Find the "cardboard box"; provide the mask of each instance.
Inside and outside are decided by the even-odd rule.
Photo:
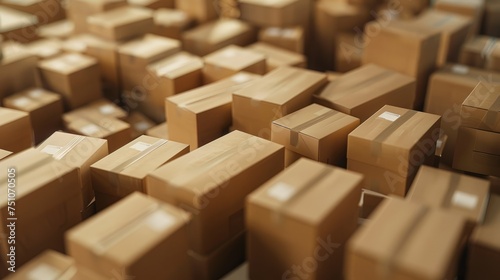
[[[155,27],[151,33],[161,36],[168,37],[173,39],[182,40],[182,34],[194,25],[194,20],[185,12],[181,10],[178,10],[162,8],[154,11],[154,19]]]
[[[0,24],[0,35],[3,35],[6,39],[23,43],[27,43],[37,39],[36,32],[37,27],[40,23],[37,17],[28,13],[22,12],[17,10],[2,6],[0,6],[0,17],[2,18],[2,22]]]
[[[40,72],[44,87],[49,90],[61,94],[67,109],[74,109],[80,107],[98,99],[102,96],[101,81],[98,61],[91,57],[74,53],[69,54],[63,54],[54,58],[42,61],[37,64]]]
[[[29,114],[28,113],[17,110],[0,107],[0,136],[0,149],[4,149],[16,153],[32,147],[34,140],[32,127]]]
[[[489,36],[496,37],[500,37],[500,31],[497,29],[500,23],[499,19],[500,11],[500,3],[495,0],[486,0],[484,8],[484,16],[482,24],[482,34]]]
[[[38,20],[41,24],[45,24],[60,20],[66,17],[65,12],[61,2],[57,0],[31,0],[27,1],[11,0],[0,0],[0,5],[17,10],[19,11],[37,16]]]
[[[184,11],[186,13],[191,17],[195,19],[198,24],[213,20],[218,18],[219,12],[217,4],[210,0],[175,0],[175,7],[180,10]]]
[[[168,124],[166,123],[162,123],[150,129],[149,128],[146,132],[146,135],[150,136],[167,140],[169,140],[168,129]]]
[[[245,261],[246,257],[245,253],[246,241],[246,232],[243,232],[238,235],[215,250],[215,251],[208,255],[200,255],[193,251],[187,251],[193,265],[193,273],[195,279],[206,280],[219,279],[226,274]]]
[[[128,3],[131,5],[150,8],[151,9],[170,8],[174,8],[175,4],[175,0],[128,0]]]
[[[285,27],[297,25],[307,25],[309,21],[310,7],[310,1],[306,0],[282,0],[272,1],[250,0],[237,0],[241,14],[241,19],[258,26],[269,27]]]
[[[484,219],[489,197],[489,181],[469,176],[443,170],[427,166],[421,166],[409,191],[406,200],[424,204],[431,207],[435,207],[449,210],[451,212],[461,215],[473,226],[482,224]]]
[[[57,39],[41,39],[30,43],[26,45],[27,51],[36,56],[41,60],[46,59],[52,58],[62,53],[62,46],[61,48],[62,42]]]
[[[66,240],[69,255],[75,259],[76,264],[92,270],[108,278],[119,276],[120,279],[132,278],[137,279],[192,279],[190,265],[187,254],[188,244],[188,227],[190,220],[190,215],[179,209],[139,193],[135,193],[129,196],[104,212],[70,230],[66,235]]]
[[[204,65],[203,71],[204,83],[207,84],[227,78],[242,71],[262,75],[266,73],[266,57],[260,53],[234,45],[230,45],[203,57]]]
[[[131,127],[131,134],[130,139],[134,139],[146,133],[147,130],[155,126],[156,124],[151,120],[142,114],[138,112],[133,112],[129,114],[129,115],[125,120]]]
[[[266,183],[248,197],[247,202],[246,222],[248,229],[248,251],[249,273],[251,279],[282,279],[300,275],[305,279],[327,279],[331,278],[340,279],[343,274],[343,260],[345,243],[357,228],[358,212],[358,205],[361,195],[361,189],[362,175],[338,168],[334,168],[311,160],[301,159]],[[304,260],[313,257],[321,256],[321,261],[315,258],[311,261],[317,269],[311,270]],[[293,269],[298,265],[300,270]]]
[[[348,72],[362,66],[363,48],[357,47],[355,45],[356,40],[360,40],[360,34],[350,33],[345,32],[339,34],[337,38],[337,45],[334,62],[335,62],[335,71],[343,73]]]
[[[153,76],[153,80],[148,88],[148,92],[143,102],[147,104],[149,111],[155,112],[148,115],[163,116],[154,119],[160,121],[165,119],[165,99],[176,94],[194,89],[202,85],[203,81],[202,71],[203,67],[203,59],[185,52],[180,52],[153,63],[147,66],[147,72]]]
[[[369,118],[382,107],[385,105],[397,106],[411,109],[414,103],[416,86],[415,79],[409,76],[372,64],[368,64],[362,66],[343,75],[339,78],[329,83],[318,95],[314,96],[315,102],[322,105],[342,112],[358,118],[363,122]]]
[[[460,113],[461,117],[461,124],[462,126],[500,133],[500,86],[483,82],[479,82],[470,94],[465,100],[462,105]]]
[[[422,164],[433,164],[437,142],[441,134],[440,125],[440,116],[386,105],[348,135],[348,169],[362,173],[370,178],[363,187],[384,194],[395,194],[404,197],[412,178]]]
[[[93,15],[90,15],[87,19],[87,27],[89,32],[104,39],[114,41],[127,40],[146,34],[154,29],[153,10],[150,9],[128,6],[118,8]]]
[[[108,146],[105,140],[82,136],[61,132],[55,132],[35,149],[41,152],[50,155],[56,160],[66,165],[80,169],[79,170],[79,176],[81,183],[81,190],[80,190],[82,199],[80,212],[83,212],[87,206],[91,204],[94,198],[94,189],[92,185],[90,170],[91,165],[108,155]]]
[[[246,47],[249,49],[256,52],[260,53],[266,57],[266,73],[271,71],[279,67],[284,66],[296,67],[301,68],[305,68],[307,64],[307,59],[304,55],[289,51],[285,49],[279,47],[275,47],[274,45],[262,42],[258,42]]]
[[[398,20],[393,20],[382,27],[378,22],[370,22],[366,28],[380,30],[377,36],[371,36],[365,35],[365,42],[368,42],[365,47],[363,55],[363,64],[373,63],[386,68],[415,78],[417,83],[416,90],[416,97],[413,109],[423,109],[428,78],[434,72],[438,56],[441,37],[439,31],[425,27],[421,27],[406,21]]]
[[[475,67],[482,68],[486,70],[500,71],[500,44],[495,37],[478,36],[471,39],[465,43],[461,50],[460,59],[460,63],[470,66]]]
[[[481,27],[484,9],[485,0],[436,0],[434,7],[435,9],[458,14],[465,16],[473,20],[473,25],[470,35],[473,36],[477,35],[479,32]]]
[[[433,74],[430,79],[426,99],[424,110],[429,113],[440,115],[442,116],[441,127],[448,138],[443,152],[442,161],[451,166],[455,149],[457,139],[458,129],[461,123],[460,116],[461,105],[477,85],[479,81],[487,81],[493,83],[500,83],[500,74],[494,72],[486,71],[477,68],[473,68],[458,64],[449,64]]]
[[[192,223],[189,228],[189,233],[191,250],[202,255],[209,254],[240,233],[244,230],[244,203],[245,197],[273,176],[283,170],[284,148],[280,145],[268,141],[239,131],[235,131],[169,163],[150,173],[147,179],[147,194],[174,205],[194,214]]]
[[[500,170],[498,167],[500,163],[500,147],[498,144],[500,140],[500,133],[498,133],[470,128],[461,126],[458,131],[457,141],[455,149],[455,154],[453,164],[453,168],[461,170],[486,175],[500,177]]]
[[[122,120],[125,120],[128,114],[126,111],[114,103],[106,99],[102,98],[78,109],[74,110],[64,114],[63,117],[64,125],[67,126],[74,121],[83,118],[90,116],[92,118],[98,119],[101,118],[114,118]]]
[[[15,94],[3,99],[3,103],[5,107],[25,112],[29,114],[31,125],[33,129],[35,144],[42,142],[54,132],[63,128],[62,120],[63,110],[63,103],[60,95],[54,93],[40,88],[31,88]]]
[[[264,42],[296,53],[303,54],[305,45],[305,35],[304,28],[300,26],[296,26],[294,27],[272,27],[262,28],[259,32],[258,38],[260,42]]]
[[[178,95],[167,98],[165,102],[166,114],[168,121],[168,133],[169,139],[190,145],[190,149],[194,150],[226,134],[232,122],[231,114],[232,102],[232,92],[246,87],[258,80],[259,76],[252,74],[244,73],[240,73],[211,84],[188,91]]]
[[[180,41],[150,34],[128,42],[119,47],[119,59],[120,75],[123,89],[128,90],[139,90],[146,91],[150,89],[149,80],[146,80],[148,74],[146,71],[146,67],[150,64],[177,53],[181,51],[181,46]]]
[[[14,265],[17,269],[34,257],[46,250],[51,249],[63,252],[64,248],[63,236],[65,231],[80,222],[81,196],[81,186],[77,169],[56,161],[49,156],[41,153],[33,149],[29,149],[0,162],[0,168],[5,171],[0,177],[0,191],[5,194],[0,197],[1,228],[0,233],[5,237],[10,236],[13,229],[6,226],[14,224],[15,230],[15,244],[8,244],[8,238],[2,238],[1,254],[0,259],[4,264],[11,259],[7,254],[14,248],[15,258]],[[11,193],[15,190],[15,208],[12,204],[13,199],[8,199],[7,193]],[[8,185],[8,178],[15,178],[14,183],[12,179]],[[18,218],[9,221],[8,218]]]
[[[325,74],[313,71],[290,67],[281,67],[267,74],[261,79],[249,86],[239,90],[234,91],[232,109],[233,125],[234,129],[240,130],[266,139],[270,139],[271,133],[271,125],[273,121],[302,108],[312,103],[313,94],[320,90],[328,82]]]
[[[405,201],[395,198],[385,200],[373,214],[370,222],[361,227],[349,241],[346,251],[346,279],[372,279],[376,280],[387,279],[455,279],[458,261],[466,240],[465,229],[465,218],[445,210],[429,208],[421,204]],[[429,251],[423,248],[436,248]]]
[[[234,45],[243,46],[250,44],[256,41],[256,29],[248,23],[235,19],[218,19],[218,20],[206,23],[187,31],[183,35],[183,46],[184,50],[199,56],[204,56],[224,47],[234,44]],[[183,0],[178,2],[186,3],[190,1]],[[206,35],[210,33],[210,37]]]
[[[73,34],[75,27],[73,22],[69,20],[64,19],[38,27],[37,32],[37,36],[41,38],[50,39],[56,39],[63,40],[69,37]]]
[[[331,109],[316,104],[312,104],[306,107],[277,120],[273,121],[271,131],[271,140],[282,145],[287,149],[313,160],[339,166],[346,166],[347,142],[347,137],[360,123],[359,119]]]
[[[109,117],[104,117],[97,115],[89,115],[85,117],[80,117],[69,123],[65,126],[68,132],[85,136],[104,139],[108,141],[108,149],[110,153],[120,148],[131,140],[131,128],[129,124],[123,121]]]
[[[100,199],[100,194],[105,194],[109,197],[113,197],[115,202],[134,192],[146,192],[146,178],[147,174],[155,170],[161,166],[189,152],[189,147],[188,145],[147,136],[141,136],[107,156],[92,164],[91,168],[92,180],[94,188],[96,192],[96,204],[98,212],[99,211],[111,205]]]
[[[2,160],[6,158],[12,154],[12,152],[1,149],[0,150],[0,160]]]
[[[498,217],[500,213],[500,196],[496,195],[492,195],[490,198],[488,207],[486,213],[484,224],[478,226],[474,231],[469,241],[469,250],[467,268],[467,279],[475,280],[478,279],[483,279],[492,280],[500,277],[500,271],[498,265],[500,258],[500,245],[498,237],[500,234],[500,225]]]
[[[81,33],[88,32],[87,22],[87,18],[92,15],[112,10],[118,8],[123,7],[127,5],[127,0],[99,0],[95,1],[79,0],[67,0],[67,13],[68,17],[74,24],[75,29],[74,29],[76,33]]]
[[[36,85],[36,66],[38,61],[37,57],[31,54],[21,45],[4,43],[0,45],[2,50],[1,52],[3,57],[0,61],[0,97],[1,99],[13,93],[21,91],[25,89]]]

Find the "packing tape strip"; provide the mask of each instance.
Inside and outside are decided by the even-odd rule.
[[[350,95],[355,91],[365,88],[371,84],[377,81],[382,80],[394,74],[394,73],[389,71],[385,71],[372,77],[355,84],[351,86],[346,87],[342,87],[342,78],[333,81],[329,83],[330,90],[333,86],[333,90],[329,91],[330,92],[325,92],[322,96],[330,100],[334,101]],[[335,94],[332,96],[332,91],[335,90]]]
[[[332,110],[331,110],[327,112],[310,120],[306,122],[291,128],[290,145],[295,146],[295,147],[298,145],[299,133],[303,130],[321,122],[325,120],[338,114],[339,118],[336,118],[336,120],[343,118],[344,116],[339,112]]]
[[[295,78],[296,78],[302,74],[293,70],[292,72],[288,73],[279,79],[277,79],[275,83],[270,86],[263,91],[261,91],[252,97],[252,100],[257,101],[261,101],[265,98],[272,95],[284,85],[288,83]]]
[[[58,151],[52,155],[54,159],[59,160],[60,160],[66,156],[70,151],[84,140],[87,138],[83,136],[75,136],[75,137]]]
[[[489,38],[482,51],[481,52],[481,58],[486,61],[488,61],[491,57],[491,55],[495,48],[497,40],[496,38]]]
[[[50,157],[45,157],[37,161],[33,162],[32,162],[32,158],[25,157],[19,158],[16,162],[12,162],[9,167],[14,167],[18,168],[17,163],[22,162],[30,162],[31,164],[26,165],[22,169],[18,169],[16,173],[25,175],[35,170],[40,167],[45,165],[53,161],[53,158],[49,156]],[[7,172],[2,172],[0,176],[0,182],[7,182],[7,178],[8,174]],[[0,189],[7,188],[8,184],[6,183],[1,185],[0,184]],[[7,194],[7,191],[2,190],[0,193],[4,193]]]

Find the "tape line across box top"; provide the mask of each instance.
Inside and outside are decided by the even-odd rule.
[[[160,139],[153,144],[149,144],[144,142],[140,142],[140,141],[133,144],[130,148],[139,151],[140,153],[129,159],[120,164],[111,170],[113,172],[119,173],[120,172],[131,166],[151,153],[168,142],[169,141],[164,139]]]
[[[344,97],[349,96],[354,92],[368,87],[375,82],[390,77],[394,73],[386,70],[380,73],[379,73],[372,77],[356,83],[351,85],[346,86],[344,82],[345,80],[344,78],[340,78],[331,82],[328,86],[329,91],[322,93],[322,96],[327,98],[333,101],[338,100]],[[367,91],[367,94],[374,94],[371,91]]]
[[[339,115],[335,119],[335,121],[341,119],[345,116],[334,110],[328,110],[328,111],[321,115],[317,116],[314,118],[304,123],[291,128],[290,145],[295,146],[295,147],[298,145],[299,141],[299,133],[303,130],[308,128],[325,120],[336,115]]]
[[[62,270],[56,268],[46,263],[43,263],[30,270],[27,276],[27,280],[36,280],[40,279],[49,280],[55,280],[72,279],[76,274],[78,270],[73,264],[66,267]]]
[[[278,79],[275,79],[275,81],[270,87],[266,87],[265,90],[260,90],[256,95],[252,96],[252,100],[259,101],[260,101],[276,93],[286,85],[289,85],[291,81],[295,81],[300,79],[301,73],[295,71],[291,71]],[[286,92],[287,95],[290,92]]]
[[[495,38],[489,38],[481,52],[481,57],[482,59],[487,61],[490,60],[491,56],[495,48],[497,41],[497,39]]]

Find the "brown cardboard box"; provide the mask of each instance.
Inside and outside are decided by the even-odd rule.
[[[498,133],[470,128],[461,126],[458,131],[457,141],[455,150],[455,154],[453,164],[453,168],[461,170],[486,175],[500,177],[500,170],[498,167],[500,164],[500,142],[500,133]]]
[[[231,124],[232,92],[246,87],[258,80],[259,76],[252,74],[244,73],[240,73],[230,77],[208,85],[194,89],[172,97],[167,98],[165,102],[166,114],[168,121],[168,133],[169,139],[190,145],[190,149],[194,150],[226,134]]]
[[[425,112],[440,115],[442,116],[441,127],[448,138],[443,152],[442,161],[451,166],[456,145],[458,129],[461,123],[460,115],[461,105],[480,81],[486,81],[490,83],[500,83],[500,74],[494,72],[473,68],[458,64],[449,64],[433,74],[430,79],[426,99],[425,107]]]
[[[246,262],[244,263],[235,269],[231,272],[226,275],[225,277],[221,278],[221,280],[249,280],[248,275],[248,263]]]
[[[170,8],[174,8],[175,2],[175,0],[128,0],[128,3],[131,5],[150,8],[151,9]]]
[[[421,166],[407,195],[406,200],[424,204],[431,207],[443,208],[463,216],[473,226],[482,224],[484,219],[489,197],[489,181],[469,176],[443,170],[427,166]]]
[[[74,109],[80,107],[98,99],[102,96],[101,81],[99,67],[97,60],[91,57],[74,53],[69,54],[63,54],[54,58],[42,61],[38,65],[43,83],[45,88],[54,92],[61,94],[65,103],[66,109]]]
[[[207,84],[227,78],[242,71],[262,75],[266,73],[266,57],[260,53],[234,45],[230,45],[203,57],[204,65],[203,71],[204,83]]]
[[[147,66],[147,72],[153,76],[153,81],[149,83],[148,92],[143,102],[146,103],[150,111],[154,111],[154,115],[162,115],[160,121],[165,119],[165,99],[176,94],[197,88],[203,84],[203,78],[202,74],[203,64],[203,60],[199,57],[190,54],[186,52],[182,52],[162,59]]]
[[[385,105],[390,105],[405,108],[412,108],[415,98],[415,92],[416,86],[414,78],[373,64],[368,64],[344,74],[337,79],[329,83],[318,95],[314,96],[315,102],[358,118],[363,122]]]
[[[4,149],[16,153],[32,147],[34,141],[33,136],[33,132],[29,114],[21,111],[0,107],[0,149]]]
[[[97,0],[93,1],[81,0],[67,0],[66,6],[68,18],[74,23],[75,31],[77,33],[86,32],[88,31],[87,22],[87,18],[91,15],[107,11],[126,6],[128,1],[124,0]]]
[[[194,21],[188,14],[181,10],[167,9],[162,8],[154,11],[154,20],[155,26],[152,33],[161,36],[168,37],[173,39],[182,40],[182,34],[194,25]]]
[[[12,152],[1,149],[0,150],[0,160],[2,160],[6,158],[12,154]]]
[[[204,24],[187,31],[183,34],[183,49],[198,56],[203,56],[222,48],[232,44],[240,46],[244,46],[252,43],[256,41],[256,29],[248,23],[235,19],[220,19]],[[178,2],[190,2],[185,0],[181,0]]]
[[[102,98],[78,109],[68,112],[63,115],[63,121],[66,126],[70,124],[70,123],[83,117],[91,116],[95,116],[97,118],[106,118],[106,117],[119,119],[121,120],[125,120],[127,116],[127,112],[123,109],[114,103],[106,99]]]
[[[376,179],[369,178],[363,187],[384,194],[395,194],[404,197],[412,178],[416,173],[417,169],[423,164],[433,163],[436,149],[436,142],[441,135],[440,124],[440,116],[386,105],[348,135],[348,150],[347,154],[349,170],[358,171]]]
[[[92,15],[87,18],[87,27],[89,32],[105,39],[113,41],[128,40],[145,34],[151,31],[154,27],[153,10],[149,9],[129,6],[125,6],[108,11]]]
[[[272,27],[262,28],[259,32],[259,36],[258,34],[259,41],[266,43],[285,49],[301,54],[305,53],[304,52],[305,40],[304,28],[300,26],[293,27],[286,27],[282,28],[276,27]]]
[[[106,280],[105,276],[99,275],[88,269],[76,266],[74,260],[70,257],[61,253],[51,250],[46,250],[28,263],[23,266],[14,273],[12,273],[5,279],[8,280],[42,279],[57,279],[80,280],[92,279],[93,280]]]
[[[471,39],[465,44],[461,50],[460,59],[460,63],[470,66],[475,67],[482,68],[486,70],[500,71],[500,44],[495,37],[478,36]]]
[[[498,27],[500,23],[499,19],[500,11],[500,2],[493,0],[486,0],[484,12],[484,16],[482,24],[482,34],[489,36],[496,37],[500,37],[500,32]]]
[[[23,12],[37,16],[38,20],[41,24],[45,24],[60,20],[65,17],[65,11],[62,5],[61,1],[55,0],[30,0],[26,1],[12,0],[0,0],[0,5],[14,9]]]
[[[417,84],[414,108],[419,109],[423,108],[428,78],[434,72],[439,50],[441,37],[439,31],[419,26],[407,21],[393,20],[382,27],[378,22],[370,22],[366,28],[372,30],[381,30],[376,36],[365,34],[365,42],[366,44],[363,55],[363,64],[374,63],[386,68],[415,78]]]
[[[0,178],[0,192],[4,194],[0,199],[1,227],[0,232],[4,237],[11,236],[11,230],[15,231],[15,244],[9,243],[7,238],[2,238],[1,254],[0,259],[4,264],[11,258],[7,254],[15,250],[14,266],[18,268],[40,253],[48,249],[52,249],[62,252],[64,248],[63,236],[65,231],[80,222],[81,197],[79,176],[76,168],[68,166],[53,159],[49,156],[41,153],[33,149],[29,149],[0,162],[0,169],[4,171]],[[8,178],[16,178],[14,183],[12,179],[8,186]],[[14,201],[11,194],[13,190],[16,194]],[[7,218],[17,218],[17,220],[11,220]],[[14,228],[6,227],[14,224]],[[11,202],[16,201],[14,206]]]
[[[355,40],[359,40],[359,34],[351,33],[344,32],[339,34],[337,38],[337,42],[338,46],[334,49],[336,50],[334,62],[335,62],[335,71],[343,73],[348,72],[357,68],[361,66],[362,64],[363,48],[355,47],[354,45]]]
[[[91,165],[91,170],[93,186],[96,192],[96,204],[98,212],[99,211],[111,205],[100,199],[100,194],[105,194],[109,197],[113,197],[115,202],[136,191],[145,193],[146,189],[146,177],[148,173],[155,170],[161,166],[189,152],[189,147],[188,145],[147,136],[140,136],[140,137]]]
[[[280,47],[276,47],[271,44],[266,43],[262,42],[258,42],[246,47],[249,49],[256,52],[260,53],[266,57],[266,73],[271,71],[279,67],[284,66],[296,67],[301,68],[305,68],[307,64],[307,59],[304,55],[289,51]]]
[[[1,99],[13,93],[21,91],[25,89],[36,85],[36,66],[38,61],[37,57],[32,55],[21,45],[4,43],[1,46],[3,58],[0,61],[0,97]]]
[[[196,20],[197,23],[203,23],[217,18],[219,10],[217,4],[211,0],[175,0],[175,7],[178,9],[183,11]]]
[[[313,71],[290,67],[280,67],[265,75],[262,79],[243,89],[238,90],[233,93],[232,115],[234,128],[266,139],[270,139],[271,133],[271,125],[273,121],[302,108],[312,103],[313,94],[320,90],[327,82],[326,75],[322,73]]]
[[[436,0],[434,7],[435,9],[458,14],[465,16],[473,20],[473,25],[470,35],[474,36],[478,34],[480,30],[483,16],[485,0]]]
[[[40,88],[31,88],[3,99],[3,103],[5,107],[25,112],[29,114],[31,124],[33,129],[35,144],[42,142],[54,132],[63,128],[62,122],[63,108],[63,103],[60,95],[51,92]]]
[[[429,208],[421,204],[405,201],[397,198],[385,199],[371,217],[370,222],[361,227],[349,241],[346,251],[346,279],[350,280],[359,279],[371,279],[375,280],[390,279],[424,279],[428,280],[449,279],[455,279],[459,257],[466,241],[465,229],[466,223],[464,218],[460,216],[445,210]]]
[[[181,51],[181,46],[180,41],[151,34],[147,34],[146,36],[127,42],[119,47],[119,61],[120,75],[123,89],[128,90],[133,90],[148,91],[150,86],[147,79],[148,75],[145,68],[150,64],[177,53]]]
[[[399,2],[399,8],[401,11],[402,16],[411,17],[419,14],[429,8],[430,8],[431,0],[403,0]],[[392,2],[394,3],[398,3],[398,2]],[[391,5],[395,5],[397,4],[393,4]]]
[[[62,42],[57,39],[41,39],[30,43],[26,45],[27,51],[36,56],[40,59],[47,59],[52,58],[62,53]]]
[[[307,25],[309,20],[310,8],[310,0],[279,0],[273,1],[251,0],[237,0],[241,14],[241,19],[258,26],[269,27],[285,27],[297,25]]]
[[[146,135],[150,136],[167,140],[169,140],[168,129],[168,124],[165,122],[154,127],[149,129],[146,131]]]
[[[63,40],[69,37],[73,34],[75,27],[73,22],[69,20],[65,19],[38,27],[37,32],[38,37],[48,39],[56,39]]]
[[[341,279],[343,274],[344,245],[357,228],[358,214],[358,205],[361,195],[361,189],[362,175],[339,168],[334,168],[324,164],[305,159],[301,159],[281,173],[271,179],[248,197],[247,202],[246,222],[248,229],[248,251],[249,273],[251,279],[288,279],[292,277],[299,276],[304,279]]]
[[[214,280],[219,279],[226,274],[245,261],[246,257],[245,253],[246,241],[246,232],[243,232],[238,235],[215,250],[215,251],[208,255],[200,255],[193,251],[187,251],[193,265],[193,270],[194,278],[198,280]]]
[[[127,118],[125,120],[131,127],[131,134],[130,139],[134,139],[146,133],[147,130],[150,129],[156,125],[154,122],[139,112],[131,112]]]
[[[284,150],[282,146],[254,136],[239,131],[235,131],[169,163],[150,173],[147,179],[147,195],[158,198],[193,213],[193,221],[188,230],[189,232],[191,250],[199,254],[205,255],[209,254],[240,233],[244,230],[244,203],[245,197],[273,176],[283,170]]]
[[[360,213],[359,217],[362,219],[369,219],[371,218],[371,214],[375,211],[384,200],[389,198],[391,197],[376,192],[364,189],[362,191],[362,195],[360,203]]]
[[[40,152],[50,155],[56,160],[66,165],[80,169],[79,170],[79,174],[81,183],[81,187],[82,207],[79,211],[84,212],[84,208],[91,204],[94,198],[94,193],[91,179],[90,166],[94,163],[108,155],[108,147],[105,140],[82,136],[61,132],[56,132],[36,148]]]
[[[134,193],[110,208],[72,229],[66,235],[66,241],[69,255],[75,259],[76,264],[92,270],[108,278],[115,277],[122,279],[192,279],[189,260],[187,255],[188,243],[187,232],[190,219],[190,215],[179,209],[139,193]]]
[[[23,43],[27,43],[37,39],[36,29],[40,22],[36,16],[9,8],[0,5],[0,17],[2,18],[2,22],[0,24],[0,35],[3,35],[6,39]]]
[[[500,271],[498,264],[500,261],[500,243],[498,237],[500,234],[500,225],[499,221],[500,209],[500,196],[496,195],[492,195],[490,198],[488,207],[486,213],[484,224],[478,226],[474,231],[469,241],[469,249],[467,269],[467,279],[476,280],[492,280],[500,278]]]
[[[461,116],[461,126],[479,129],[500,133],[500,85],[491,84],[483,82],[479,82],[475,88],[465,100],[462,105],[460,114]]]
[[[348,134],[354,130],[360,123],[359,119],[337,111],[316,104],[312,104],[306,107],[277,120],[273,121],[271,131],[271,140],[300,155],[317,161],[340,166],[346,166],[347,140]]]

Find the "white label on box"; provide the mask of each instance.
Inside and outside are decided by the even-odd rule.
[[[139,122],[134,125],[135,129],[138,131],[142,132],[147,130],[147,128],[148,130],[150,126],[147,122],[141,121],[143,122]]]
[[[142,142],[138,142],[136,143],[129,148],[134,149],[141,152],[147,149],[153,145],[151,144],[150,144]]]
[[[163,231],[175,224],[175,217],[169,214],[164,211],[157,211],[152,214],[146,219],[146,224],[152,229],[159,232]]]
[[[93,124],[89,124],[89,125],[82,127],[81,130],[82,133],[90,136],[100,131],[99,127]]]
[[[60,275],[60,271],[59,271],[55,268],[47,264],[41,264],[36,267],[30,270],[30,271],[27,276],[28,280],[32,280],[45,279],[49,280],[54,279],[52,280],[58,279]]]
[[[115,110],[113,106],[111,105],[104,105],[99,108],[100,113],[106,115],[113,114],[111,113],[115,112]]]
[[[17,107],[24,107],[31,103],[30,99],[29,99],[25,97],[21,97],[16,99],[13,101],[13,104]]]
[[[270,36],[276,37],[280,36],[281,32],[281,29],[276,27],[271,27],[266,30],[266,33]]]
[[[279,182],[272,187],[268,189],[267,194],[271,197],[275,199],[283,202],[288,200],[295,194],[296,190],[291,186],[285,183]]]
[[[319,116],[321,116],[329,112],[330,111],[332,110],[328,108],[324,108],[314,113],[314,115]]]
[[[35,89],[31,90],[28,94],[31,98],[37,99],[37,98],[41,97],[42,93],[43,95],[43,90],[39,89]]]
[[[440,140],[437,140],[436,143],[436,149],[440,149],[442,146],[442,142],[444,141]]]
[[[392,122],[396,121],[400,116],[399,114],[394,113],[386,111],[380,115],[379,118],[382,118],[388,120]]]
[[[453,195],[452,200],[452,204],[463,208],[473,209],[476,208],[478,201],[478,197],[475,195],[470,194],[460,191],[456,191]]]
[[[242,73],[240,73],[235,75],[231,78],[234,82],[238,83],[242,83],[246,82],[250,80],[250,76],[246,74]]]
[[[469,71],[469,67],[468,67],[464,65],[456,65],[452,66],[451,70],[453,73],[460,74],[467,74]]]
[[[51,155],[53,155],[59,152],[62,148],[61,146],[48,145],[42,149],[42,152]]]

